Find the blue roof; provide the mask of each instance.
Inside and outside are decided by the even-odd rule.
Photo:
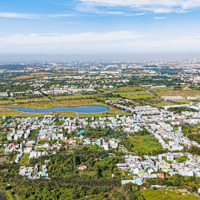
[[[87,132],[85,131],[87,130],[83,129],[77,133],[75,134],[79,135],[83,135]]]

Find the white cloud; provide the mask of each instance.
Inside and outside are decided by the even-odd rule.
[[[4,12],[0,12],[0,18],[9,18],[24,19],[39,19],[48,17],[49,18],[54,18],[69,17],[74,16],[74,14],[38,14],[22,13],[18,13]]]
[[[89,6],[101,6],[114,7],[118,6],[129,7],[133,9],[138,10],[151,11],[155,13],[165,13],[178,12],[182,12],[191,9],[199,8],[200,6],[200,0],[78,0],[81,2]]]
[[[116,41],[120,41],[127,40],[125,41],[143,38],[149,36],[145,34],[140,34],[129,31],[118,31],[116,32],[97,33],[91,32],[87,32],[71,34],[60,34],[56,33],[50,34],[33,34],[33,33],[28,35],[18,34],[12,35],[10,36],[0,37],[0,44],[40,44],[67,43],[72,43],[93,42],[99,42]]]
[[[69,24],[74,24],[74,22],[68,21],[68,22],[65,23]]]
[[[33,19],[41,17],[39,16],[41,15],[35,14],[30,14],[16,13],[2,12],[0,12],[0,18],[14,18],[29,19]]]
[[[56,18],[69,17],[74,16],[74,14],[48,14],[47,16],[52,18]]]
[[[153,18],[157,20],[162,20],[166,18],[163,16],[157,16]]]

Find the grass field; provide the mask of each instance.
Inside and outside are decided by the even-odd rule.
[[[178,190],[171,190],[171,191],[163,189],[160,189],[156,190],[143,190],[139,192],[144,196],[145,200],[196,200],[200,199],[198,198],[192,194],[188,195],[189,194],[182,195],[185,193],[182,193]]]
[[[173,89],[171,88],[169,88],[165,87],[167,88],[152,88],[148,90],[155,92],[159,92],[170,91]]]
[[[5,105],[13,104],[12,103],[12,101],[10,100],[0,100],[0,106]]]
[[[27,166],[29,164],[28,160],[29,162],[29,154],[25,153],[21,159],[19,163],[19,165]]]
[[[145,99],[140,101],[141,103],[146,104],[152,106],[160,107],[170,105],[177,105],[175,103],[163,101],[159,99],[153,98],[149,99]]]
[[[145,154],[149,155],[153,155],[155,151],[156,152],[159,151],[163,149],[162,147],[154,136],[148,135],[141,136],[135,135],[129,137],[134,147],[132,149],[133,152],[138,152],[136,153],[141,154],[145,155]]]
[[[184,100],[182,101],[172,101],[179,104],[189,104],[190,102],[191,101]]]
[[[122,93],[133,92],[140,91],[138,92],[143,91],[144,91],[144,88],[140,87],[122,87],[120,88],[110,89],[103,91],[106,93]]]
[[[141,99],[154,98],[154,96],[150,94],[146,95],[141,95],[131,96],[127,96],[127,99],[136,100]]]
[[[76,106],[91,105],[95,105],[99,103],[92,99],[82,99],[78,100],[60,101],[52,101],[46,98],[42,98],[42,99],[32,101],[24,100],[26,101],[15,102],[19,104],[15,105],[9,105],[9,107],[21,107],[38,108],[49,108],[53,107],[68,106]]]
[[[145,91],[139,91],[135,92],[122,92],[114,93],[114,95],[120,95],[121,97],[125,97],[125,98],[133,100],[136,99],[134,100],[141,99],[150,98],[154,98],[154,95],[151,95],[149,92]]]
[[[51,97],[52,99],[57,101],[68,100],[72,100],[77,99],[75,100],[80,99],[95,98],[99,96],[97,95],[81,95],[79,96],[63,96]]]
[[[129,92],[117,93],[113,93],[116,94],[120,94],[120,95],[125,97],[126,96],[131,96],[144,95],[148,95],[150,94],[146,91],[140,91],[136,92]]]
[[[7,109],[0,109],[0,116],[15,116],[20,114],[20,112],[15,110]]]
[[[49,75],[52,75],[52,73],[46,72],[42,72],[40,73],[32,73],[27,75],[19,76],[12,79],[15,80],[23,80],[27,79],[36,78]]]
[[[155,91],[157,92],[153,91],[159,96],[181,96],[185,98],[187,98],[189,96],[193,97],[200,96],[200,91],[194,90],[179,90],[177,91],[171,90],[169,91],[165,91],[159,92]]]
[[[96,99],[102,101],[111,100],[119,100],[121,98],[110,97],[112,98],[106,97],[100,97]]]
[[[24,99],[14,99],[15,103],[18,104],[30,103],[41,102],[49,102],[51,101],[47,98],[33,98],[29,99],[31,98],[28,98]]]

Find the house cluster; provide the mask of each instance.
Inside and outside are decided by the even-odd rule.
[[[10,143],[6,145],[4,150],[4,154],[6,155],[15,151],[18,152],[20,152],[20,154],[23,150],[22,146],[23,148],[22,144],[18,144]]]
[[[39,179],[41,177],[48,178],[47,167],[46,165],[39,166],[37,163],[34,167],[32,167],[20,166],[19,173],[19,175],[24,176],[30,179]]]
[[[185,98],[181,96],[162,96],[161,98],[165,101],[180,101],[185,100]]]
[[[186,98],[185,98],[181,96],[162,96],[161,98],[165,101],[177,101],[192,100],[196,100],[200,98],[199,96],[189,96]]]
[[[10,141],[15,140],[13,141],[17,141],[21,138],[27,139],[28,138],[30,133],[30,129],[27,130],[27,127],[19,127],[19,130],[16,131],[13,127],[12,131],[7,135],[7,140]]]
[[[14,92],[10,92],[10,97],[23,96],[42,96],[42,93],[38,91],[28,90],[26,91]]]
[[[140,130],[141,125],[140,123],[136,121],[136,116],[127,116],[125,115],[121,116],[117,115],[116,117],[97,117],[99,118],[92,117],[90,121],[89,120],[86,116],[86,118],[73,118],[75,119],[67,118],[63,118],[62,120],[64,121],[63,125],[62,125],[64,129],[67,129],[69,133],[75,132],[79,129],[85,128],[88,124],[89,125],[93,128],[95,128],[99,127],[103,128],[107,126],[111,127],[113,129],[117,127],[123,127],[123,130],[126,132],[135,132],[139,130]]]
[[[164,172],[168,173],[172,176],[176,174],[179,174],[183,176],[195,176],[199,177],[200,175],[200,156],[193,156],[192,154],[188,153],[172,152],[174,153],[166,153],[160,154],[157,156],[151,156],[143,155],[144,159],[143,159],[139,156],[126,155],[124,158],[126,162],[122,163],[117,163],[117,167],[123,171],[128,171],[129,173],[133,178],[132,180],[122,180],[122,184],[124,184],[128,182],[131,182],[138,185],[142,185],[146,178],[164,178]]]
[[[127,99],[122,99],[124,100],[110,100],[104,101],[108,104],[111,104],[122,110],[126,111],[124,112],[137,113],[139,115],[151,115],[158,114],[160,113],[159,109],[151,106],[138,106],[138,103],[135,102],[131,100]],[[131,104],[132,105],[127,105],[127,103]]]
[[[81,89],[71,88],[63,89],[65,88],[54,88],[50,90],[42,90],[43,93],[47,95],[53,95],[68,94],[78,93],[87,92],[95,92],[95,90],[90,88]]]
[[[159,115],[151,116],[142,116],[142,121],[146,122],[148,125],[148,129],[150,133],[155,136],[164,149],[168,149],[170,151],[182,151],[184,148],[184,146],[190,148],[188,147],[195,146],[200,147],[200,146],[197,142],[189,140],[188,137],[184,136],[183,132],[181,127],[183,123],[193,124],[197,124],[200,121],[198,117],[199,117],[199,112],[193,112],[191,117],[191,112],[183,112],[180,114],[175,114],[172,112],[161,110]],[[173,125],[177,125],[179,129],[175,130],[174,131]]]
[[[6,92],[0,92],[0,97],[8,97],[8,93]]]
[[[117,148],[119,147],[119,144],[118,144],[120,141],[116,139],[112,138],[111,137],[107,143],[103,138],[99,139],[96,139],[92,141],[90,138],[85,138],[87,139],[82,139],[83,143],[83,145],[96,145],[100,147],[101,147],[105,148],[103,149],[107,151],[111,149],[112,148],[116,149]]]

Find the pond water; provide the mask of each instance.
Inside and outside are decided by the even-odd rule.
[[[82,113],[99,113],[111,110],[107,107],[103,106],[94,106],[88,105],[90,106],[86,106],[70,107],[56,107],[44,109],[34,108],[17,107],[0,107],[0,109],[12,109],[23,112],[30,113],[46,113],[55,112],[66,111],[70,111]]]

